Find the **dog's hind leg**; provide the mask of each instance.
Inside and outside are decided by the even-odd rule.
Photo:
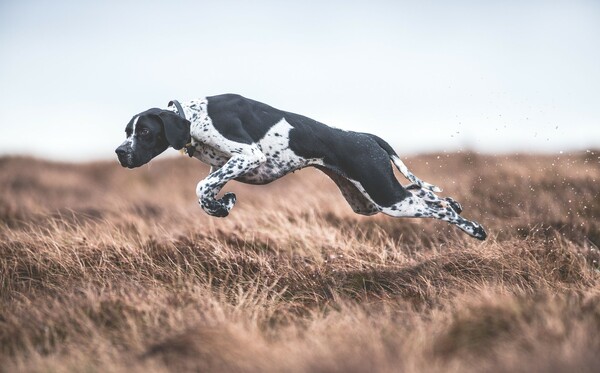
[[[354,212],[363,215],[367,215],[367,216],[376,214],[380,211],[380,207],[372,201],[364,191],[364,189],[361,191],[358,186],[347,178],[332,170],[322,167],[317,167],[333,180],[336,184],[344,197]]]
[[[396,203],[389,207],[382,208],[381,212],[394,217],[419,217],[439,219],[455,225],[469,235],[478,239],[483,240],[487,237],[487,234],[482,226],[475,222],[467,220],[459,215],[457,209],[462,211],[460,205],[456,206],[457,203],[453,200],[441,199],[431,192],[424,190],[415,192],[409,191],[411,195]]]

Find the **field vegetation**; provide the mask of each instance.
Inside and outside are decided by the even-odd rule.
[[[472,153],[439,153],[404,158],[409,168],[418,176],[445,189],[440,195],[453,197],[463,205],[465,217],[483,223],[490,237],[479,242],[444,222],[422,219],[397,219],[386,216],[363,217],[353,213],[332,181],[315,169],[302,170],[264,187],[232,182],[224,190],[236,192],[239,202],[225,220],[207,216],[195,201],[195,184],[209,172],[200,162],[186,157],[159,159],[137,170],[122,169],[116,161],[79,164],[57,163],[21,157],[0,157],[0,371],[106,372],[186,371],[231,372],[533,372],[593,372],[600,368],[600,154],[597,150],[553,155],[484,155]]]

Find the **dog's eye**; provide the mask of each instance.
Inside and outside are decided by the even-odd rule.
[[[146,136],[151,132],[146,128],[144,128],[140,130],[140,136]]]

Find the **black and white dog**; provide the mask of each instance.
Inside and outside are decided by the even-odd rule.
[[[168,148],[183,149],[190,155],[212,166],[209,175],[196,186],[196,193],[202,209],[212,216],[226,217],[236,201],[234,193],[225,193],[221,199],[215,197],[229,180],[234,180],[251,184],[266,184],[296,170],[309,166],[317,167],[335,182],[354,211],[359,214],[372,215],[380,212],[395,217],[424,217],[440,219],[456,225],[471,236],[483,240],[487,235],[482,226],[459,216],[463,208],[451,198],[439,198],[436,194],[440,189],[419,179],[410,172],[389,144],[377,136],[333,128],[304,116],[276,109],[265,104],[232,93],[190,101],[181,105],[177,100],[170,102],[167,109],[154,108],[135,115],[126,126],[127,139],[115,150],[123,167],[135,168],[145,164]],[[404,188],[394,176],[391,162],[412,182]]]

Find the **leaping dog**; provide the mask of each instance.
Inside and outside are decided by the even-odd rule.
[[[226,217],[236,202],[234,193],[225,193],[222,198],[215,198],[227,182],[233,180],[251,184],[266,184],[296,170],[309,166],[317,167],[335,182],[355,213],[371,216],[380,212],[395,217],[422,217],[439,219],[455,225],[471,236],[484,241],[487,235],[481,224],[461,218],[462,206],[449,197],[441,198],[436,195],[441,189],[418,178],[410,172],[390,145],[376,135],[336,129],[304,116],[280,110],[259,102],[234,94],[225,94],[185,102],[171,101],[166,109],[153,108],[135,115],[126,126],[126,139],[116,150],[121,165],[132,169],[145,164],[171,146],[188,154],[211,166],[210,174],[197,184],[196,191],[199,204],[207,214],[219,217]],[[395,178],[391,163],[412,183],[404,188]]]

